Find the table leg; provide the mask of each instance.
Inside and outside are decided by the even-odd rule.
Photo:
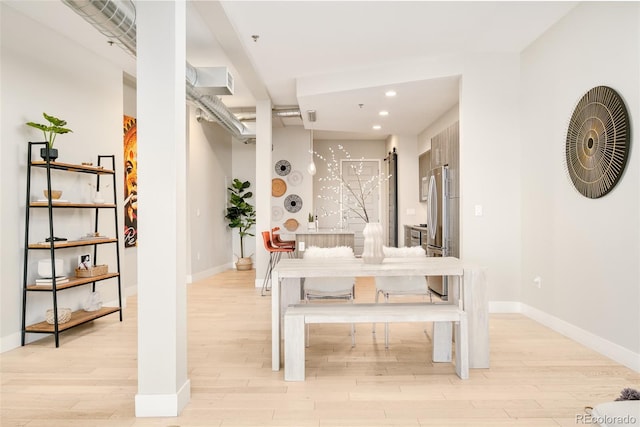
[[[476,267],[474,268],[465,268],[463,279],[463,302],[464,310],[467,314],[468,318],[469,348],[469,368],[489,368],[489,339],[487,285],[486,280],[486,269]]]
[[[305,377],[305,329],[304,316],[299,314],[293,315],[285,315],[285,323],[284,327],[285,335],[285,353],[284,376],[285,381],[304,381]]]
[[[452,358],[452,345],[453,327],[451,322],[433,322],[433,351],[432,358],[433,362],[451,362]],[[459,305],[461,278],[456,276],[450,276],[447,278],[448,284],[448,302],[451,304],[455,304]]]
[[[281,330],[280,326],[281,324],[280,317],[281,319],[280,306],[280,281],[278,272],[274,270],[271,275],[272,285],[271,297],[272,313],[272,327],[271,325],[272,333],[272,371],[279,371],[280,367],[281,339]]]
[[[278,275],[275,270],[272,276],[272,370],[277,372],[280,368],[283,355],[282,348],[282,342],[284,327],[284,316],[287,307],[291,304],[295,304],[300,303],[301,278],[288,278],[276,280]]]

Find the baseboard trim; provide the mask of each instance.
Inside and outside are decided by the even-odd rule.
[[[637,372],[640,372],[640,354],[639,354],[578,327],[566,321],[523,303],[510,301],[491,301],[489,304],[489,313],[520,313],[553,330],[583,345],[588,348],[625,366]]]
[[[187,283],[190,284],[207,278],[212,276],[226,271],[230,269],[235,267],[232,262],[227,264],[219,265],[197,273],[189,275],[187,275]]]
[[[190,399],[190,381],[188,378],[176,394],[135,394],[135,413],[136,417],[174,417],[179,416],[181,412],[188,403]]]

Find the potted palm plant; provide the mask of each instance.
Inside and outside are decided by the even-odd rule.
[[[43,113],[43,116],[49,124],[43,124],[32,122],[27,122],[26,125],[33,127],[42,131],[44,135],[47,146],[41,149],[40,154],[44,160],[55,160],[58,156],[57,149],[53,148],[55,140],[57,135],[72,132],[72,130],[65,127],[67,123],[65,120]]]
[[[227,213],[225,217],[228,221],[229,228],[238,228],[240,240],[240,255],[236,263],[237,270],[249,270],[253,268],[251,256],[245,257],[244,246],[244,236],[255,236],[249,231],[256,221],[256,213],[254,207],[247,201],[254,195],[247,189],[251,186],[249,181],[241,181],[237,178],[232,181],[232,186],[228,188],[230,205],[227,209]]]

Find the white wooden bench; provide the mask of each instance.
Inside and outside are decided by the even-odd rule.
[[[467,314],[455,305],[447,304],[413,303],[387,303],[383,304],[301,304],[289,305],[285,313],[284,320],[285,362],[284,377],[286,381],[305,381],[305,324],[316,323],[360,323],[427,322],[453,322],[455,326],[455,364],[456,372],[461,379],[469,379],[468,338]]]

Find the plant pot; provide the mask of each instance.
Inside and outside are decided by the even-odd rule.
[[[248,257],[244,257],[246,258],[239,258],[237,262],[236,263],[236,268],[238,271],[242,271],[251,270],[253,266],[252,258]]]
[[[364,243],[362,258],[365,263],[374,264],[380,264],[384,259],[383,244],[384,234],[382,224],[378,223],[367,223],[363,229]]]
[[[58,150],[54,148],[45,147],[40,149],[40,155],[43,160],[48,161],[46,160],[54,161],[57,159],[58,155]]]

